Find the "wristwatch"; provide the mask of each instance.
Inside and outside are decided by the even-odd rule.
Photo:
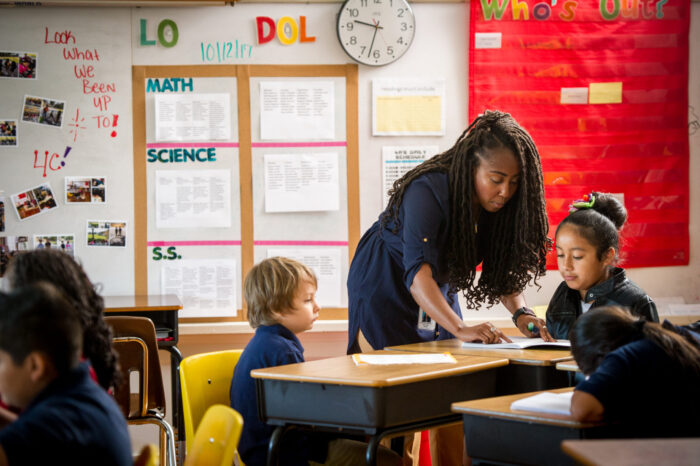
[[[517,319],[523,314],[525,314],[530,315],[534,317],[536,315],[533,310],[527,307],[521,307],[514,312],[512,316],[512,320],[516,327],[517,327]]]

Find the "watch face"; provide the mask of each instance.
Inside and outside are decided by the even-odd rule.
[[[415,25],[413,13],[406,0],[346,0],[338,16],[337,31],[340,43],[348,55],[358,62],[369,65],[378,66],[393,62],[403,55],[410,45],[414,37]]]

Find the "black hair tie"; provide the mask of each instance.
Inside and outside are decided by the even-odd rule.
[[[643,335],[644,331],[644,327],[647,322],[645,322],[647,321],[642,319],[634,322],[634,324],[633,324],[635,329],[638,334]]]

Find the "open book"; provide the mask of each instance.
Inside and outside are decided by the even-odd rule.
[[[514,401],[511,405],[511,410],[527,411],[550,414],[570,415],[570,407],[573,390],[571,392],[559,393],[544,392],[525,398]]]
[[[546,342],[541,338],[515,337],[509,337],[512,341],[512,343],[508,343],[504,341],[500,343],[490,344],[478,343],[462,342],[462,348],[496,349],[526,349],[541,348],[554,349],[558,347],[565,349],[571,348],[569,340],[558,340],[554,342]]]

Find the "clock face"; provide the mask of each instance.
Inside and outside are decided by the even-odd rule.
[[[414,15],[406,0],[346,0],[342,6],[338,16],[337,29],[338,37],[342,47],[349,56],[360,63],[375,66],[385,65],[396,60],[404,54],[413,40],[415,29]]]

